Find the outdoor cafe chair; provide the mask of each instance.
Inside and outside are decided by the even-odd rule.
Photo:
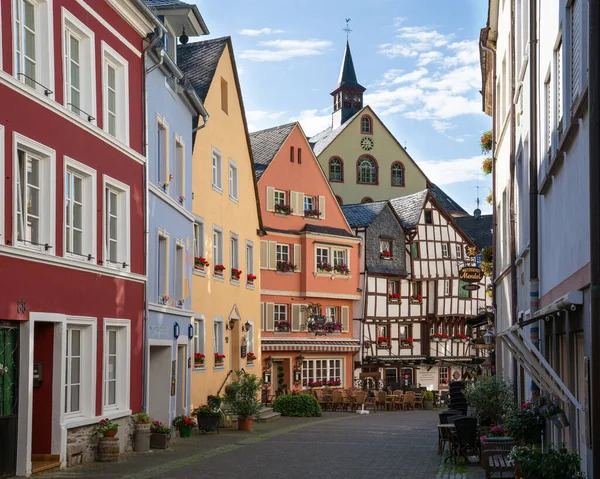
[[[414,405],[415,395],[414,391],[407,391],[404,396],[404,400],[405,408],[407,409],[409,408],[414,410]]]
[[[395,392],[394,395],[394,408],[400,410],[404,410],[405,408],[405,394],[400,391],[399,393]]]
[[[366,392],[362,391],[357,391],[354,396],[353,408],[356,409],[361,409],[362,407],[365,403],[367,396]]]
[[[415,406],[419,406],[422,409],[424,409],[423,405],[423,401],[424,397],[423,398],[423,393],[415,393],[414,404]]]
[[[365,400],[365,409],[369,408],[368,407],[368,406],[372,406],[373,410],[373,412],[376,412],[377,408],[377,398],[366,393],[366,392],[364,393],[368,395],[367,396]]]
[[[388,399],[388,396],[385,390],[381,390],[377,392],[376,401],[376,406],[381,408],[385,410]]]
[[[478,456],[479,454],[477,443],[477,419],[470,417],[460,417],[455,419],[454,418],[454,423],[456,431],[456,440],[457,442],[455,450],[456,458],[456,462],[462,455],[468,462],[467,455],[469,454],[473,456]]]

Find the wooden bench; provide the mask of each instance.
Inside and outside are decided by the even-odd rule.
[[[498,443],[484,443],[482,444],[481,457],[481,465],[486,472],[486,479],[492,479],[492,474],[496,473],[500,473],[500,477],[504,477],[504,473],[508,472],[510,474],[505,477],[514,477],[514,466],[506,459],[513,446],[517,443],[512,442]]]

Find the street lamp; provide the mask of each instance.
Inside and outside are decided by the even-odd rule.
[[[494,336],[488,329],[484,335],[483,334],[484,341],[486,345],[490,345]]]

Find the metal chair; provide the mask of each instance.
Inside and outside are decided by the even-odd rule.
[[[477,419],[470,417],[461,417],[453,419],[455,425],[457,442],[455,451],[456,457],[456,462],[462,455],[467,460],[467,454],[479,456],[479,452],[477,442]]]

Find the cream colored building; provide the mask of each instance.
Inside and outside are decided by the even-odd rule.
[[[196,133],[193,150],[193,188],[192,208],[196,221],[194,227],[194,267],[192,306],[194,313],[194,357],[192,361],[191,400],[192,408],[205,403],[208,395],[223,393],[225,384],[233,378],[228,372],[243,368],[260,376],[260,278],[252,279],[251,275],[259,276],[261,223],[253,164],[239,82],[230,37],[224,37],[178,47],[178,61],[210,114],[208,124]],[[246,356],[251,351],[257,356],[254,362]],[[204,355],[203,365],[199,360],[198,354]],[[226,356],[218,361],[216,354]],[[241,271],[238,280],[235,270]]]

